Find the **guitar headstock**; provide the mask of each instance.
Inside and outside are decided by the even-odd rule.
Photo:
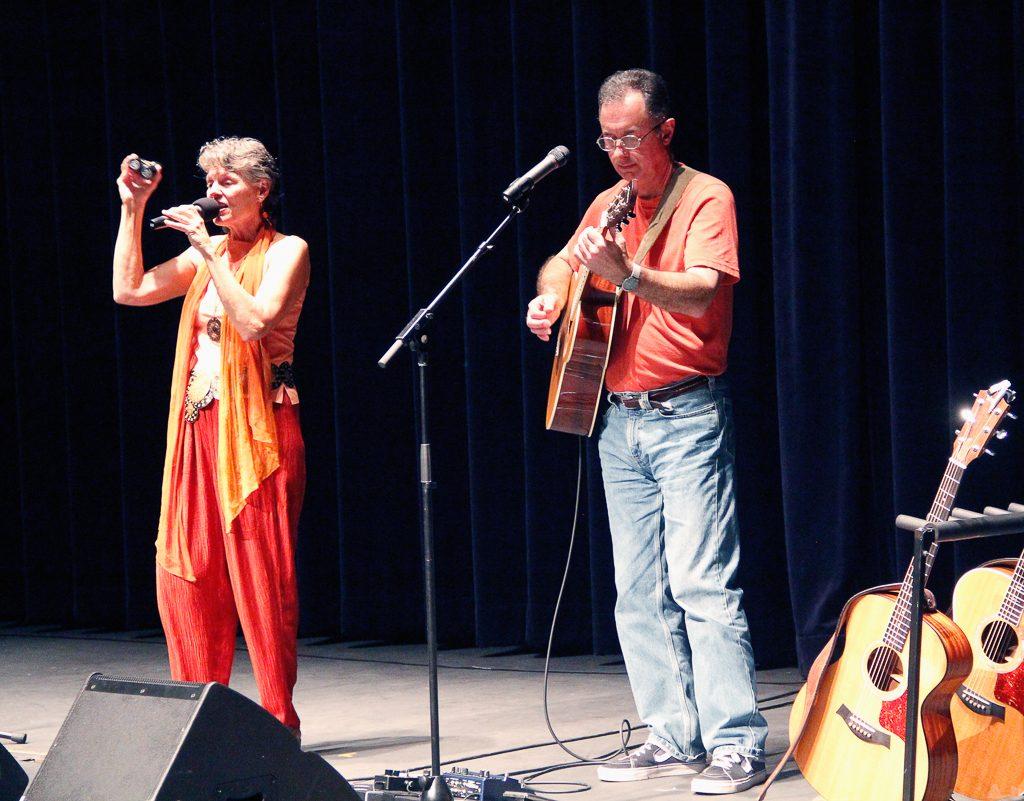
[[[965,467],[983,453],[991,453],[985,448],[991,437],[1001,438],[1006,436],[1006,432],[1000,429],[1004,418],[1016,419],[1008,410],[1016,395],[1008,380],[1004,380],[986,389],[979,390],[975,395],[975,400],[971,409],[961,412],[965,424],[957,431],[950,459],[961,467]]]
[[[605,211],[603,227],[607,230],[621,230],[622,226],[628,224],[630,218],[635,216],[634,210],[636,201],[635,181],[631,181],[621,189],[611,201]]]

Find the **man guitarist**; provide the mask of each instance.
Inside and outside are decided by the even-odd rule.
[[[599,445],[612,539],[617,593],[616,624],[638,712],[651,731],[645,746],[599,767],[598,776],[605,781],[630,781],[666,775],[693,774],[693,793],[736,793],[764,781],[765,720],[757,710],[753,654],[736,575],[739,552],[733,481],[734,463],[730,397],[723,381],[732,319],[732,286],[739,278],[734,200],[725,183],[674,162],[670,148],[676,122],[671,116],[666,82],[656,73],[637,69],[618,72],[606,79],[599,92],[600,146],[623,181],[596,197],[567,246],[544,265],[538,279],[538,296],[529,303],[525,324],[545,342],[564,305],[571,274],[580,264],[624,289],[605,378],[611,403],[600,425]],[[630,179],[637,189],[636,219],[620,233],[602,228],[602,211]]]

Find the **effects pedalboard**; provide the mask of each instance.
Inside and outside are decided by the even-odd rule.
[[[457,767],[447,771],[441,772],[454,798],[472,801],[509,801],[505,794],[509,792],[524,794],[520,781],[506,774],[493,775],[488,771],[474,771]],[[414,775],[393,770],[385,770],[384,775],[374,776],[373,789],[366,791],[365,801],[418,801],[425,786],[426,775]]]

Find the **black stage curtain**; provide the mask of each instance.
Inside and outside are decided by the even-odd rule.
[[[180,302],[147,309],[119,308],[110,298],[109,261],[119,213],[113,180],[122,155],[132,150],[164,163],[167,176],[151,208],[191,199],[204,191],[194,161],[199,144],[221,133],[259,136],[280,158],[284,173],[283,229],[309,240],[315,268],[299,335],[298,367],[310,478],[301,534],[302,630],[353,639],[417,640],[423,636],[412,366],[406,353],[384,372],[375,363],[412,312],[428,300],[505,214],[499,191],[558,143],[574,150],[574,161],[539,187],[529,209],[440,311],[434,338],[430,382],[442,640],[448,645],[543,645],[559,582],[573,513],[578,441],[542,427],[551,348],[531,339],[520,322],[540,263],[563,244],[589,200],[616,177],[596,146],[596,89],[614,69],[644,65],[665,74],[676,91],[679,157],[729,182],[737,197],[742,246],[730,374],[736,405],[745,598],[760,666],[807,663],[826,637],[845,598],[859,588],[900,577],[909,558],[909,537],[892,529],[894,514],[927,512],[950,452],[955,414],[975,389],[1005,377],[1022,382],[1022,146],[1024,142],[1024,7],[1022,3],[674,2],[316,3],[219,0],[207,3],[19,3],[7,8],[2,29],[2,277],[5,383],[0,399],[7,454],[0,539],[0,617],[42,624],[106,627],[154,626],[153,553],[173,341]],[[564,651],[614,652],[612,566],[595,443],[587,441],[580,536],[557,642]],[[959,500],[972,508],[1021,500],[1019,443],[1012,438],[970,470]],[[947,600],[954,577],[989,555],[1019,553],[1018,539],[950,548],[939,556],[934,589]],[[147,233],[143,248],[151,264],[182,249],[181,236]]]

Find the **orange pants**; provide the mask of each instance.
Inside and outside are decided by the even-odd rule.
[[[188,548],[197,580],[191,583],[157,566],[157,600],[168,647],[172,679],[193,682],[229,682],[239,621],[247,644],[262,705],[285,725],[297,729],[300,723],[291,699],[297,672],[296,648],[298,605],[294,555],[298,523],[305,486],[305,457],[297,407],[286,403],[273,407],[281,456],[281,466],[254,492],[228,531],[224,530],[216,498],[217,402],[202,410],[194,423],[184,423],[184,477],[180,486],[171,489],[181,494]]]

